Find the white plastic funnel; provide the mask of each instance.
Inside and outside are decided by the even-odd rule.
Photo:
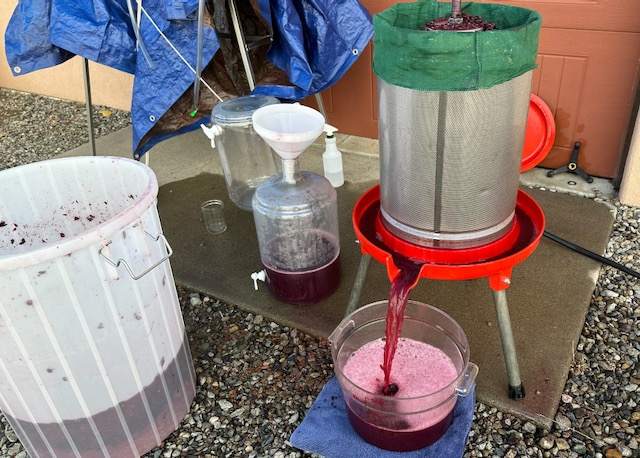
[[[276,152],[282,159],[295,159],[323,132],[325,124],[324,115],[312,108],[295,103],[293,104],[276,104],[262,107],[256,110],[252,116],[253,128]]]

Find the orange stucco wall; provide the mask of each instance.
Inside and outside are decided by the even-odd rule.
[[[85,99],[82,59],[78,57],[52,68],[40,70],[26,75],[13,76],[6,59],[4,37],[8,21],[18,2],[17,0],[1,0],[0,5],[0,33],[2,38],[0,42],[0,87],[35,93],[68,100],[81,101]],[[133,76],[95,63],[90,62],[89,70],[92,93],[92,102],[97,105],[104,105],[119,109],[129,110],[131,103],[131,94],[133,82]]]
[[[621,184],[619,198],[622,203],[635,206],[640,206],[640,115],[637,116],[635,126],[626,163],[625,170]]]

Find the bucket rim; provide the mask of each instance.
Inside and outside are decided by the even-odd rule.
[[[151,168],[140,162],[127,158],[112,156],[82,156],[78,157],[70,157],[54,158],[22,165],[0,171],[0,178],[13,174],[23,173],[29,169],[46,168],[53,164],[74,163],[100,163],[123,164],[127,167],[137,167],[142,171],[148,180],[147,184],[144,190],[129,207],[95,227],[61,240],[56,243],[51,243],[25,252],[14,254],[0,255],[0,271],[8,271],[35,265],[68,255],[98,243],[106,244],[113,235],[143,215],[155,202],[158,192],[158,185],[157,178]]]

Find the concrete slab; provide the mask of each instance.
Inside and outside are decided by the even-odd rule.
[[[575,174],[569,172],[557,174],[550,177],[547,176],[548,169],[538,168],[534,168],[521,174],[520,181],[524,186],[531,186],[542,187],[546,189],[569,194],[592,198],[597,196],[601,196],[611,198],[615,197],[615,190],[611,181],[606,179],[596,178],[590,183]]]
[[[222,174],[220,162],[217,151],[211,148],[210,141],[200,129],[164,141],[155,147],[140,160],[150,166],[156,175],[160,185],[188,178],[204,172]],[[353,182],[364,182],[379,179],[379,170],[377,141],[338,134],[338,144],[341,149],[343,143],[347,147],[342,151],[345,175],[345,180]],[[96,154],[131,158],[132,130],[128,127],[96,140]],[[324,141],[321,137],[300,156],[301,169],[322,173],[322,154],[324,150]],[[85,144],[61,154],[62,157],[87,155],[92,155],[89,145]]]
[[[477,394],[483,402],[503,408],[547,426],[555,414],[598,273],[599,264],[544,238],[532,256],[514,269],[511,286],[507,292],[521,370],[527,395],[523,401],[515,402],[508,398],[506,378],[491,291],[486,279],[449,282],[422,279],[409,297],[429,303],[447,312],[461,324],[470,341],[473,361],[480,366]],[[360,253],[350,221],[351,212],[357,198],[374,183],[347,184],[338,190],[340,213],[342,279],[337,292],[325,301],[306,307],[291,306],[275,300],[262,284],[255,292],[250,275],[261,268],[252,215],[234,207],[224,195],[224,184],[221,175],[201,174],[195,177],[162,186],[159,196],[159,210],[165,234],[175,251],[171,261],[177,282],[275,321],[326,338],[342,319],[360,261]],[[583,198],[531,189],[527,190],[543,207],[551,232],[596,252],[603,252],[611,229],[612,217],[609,207]],[[204,228],[199,212],[199,203],[208,198],[222,195],[228,205],[226,211],[228,230],[220,235],[209,235]],[[383,266],[373,261],[369,271],[360,305],[388,297],[390,284]]]
[[[217,156],[201,131],[166,140],[151,151],[149,164],[156,174],[161,185],[158,206],[164,232],[175,253],[170,260],[177,282],[276,321],[325,338],[342,319],[361,256],[351,224],[351,212],[356,200],[378,180],[378,156],[376,140],[341,135],[338,140],[344,158],[346,182],[338,191],[340,219],[342,280],[337,292],[326,301],[306,307],[291,306],[274,300],[263,285],[255,292],[250,275],[261,268],[252,215],[235,207],[228,199]],[[477,393],[480,400],[549,427],[557,409],[577,340],[580,334],[599,270],[599,263],[544,238],[538,249],[513,271],[512,284],[507,293],[522,376],[527,394],[523,401],[516,402],[508,399],[506,378],[491,291],[486,279],[450,282],[422,279],[411,293],[410,298],[431,304],[447,312],[461,324],[470,341],[473,361],[480,366]],[[603,253],[611,231],[613,216],[611,207],[585,198],[560,192],[526,189],[544,209],[549,232],[597,253]],[[221,198],[226,204],[227,231],[219,236],[206,233],[200,214],[199,203],[211,198]],[[364,304],[387,298],[390,284],[384,266],[372,262],[360,302]],[[130,157],[131,131],[126,129],[96,141],[98,154]],[[320,172],[323,144],[319,140],[304,153],[301,160],[303,169]],[[66,153],[70,155],[90,154],[86,146]]]

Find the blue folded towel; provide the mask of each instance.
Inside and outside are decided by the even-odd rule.
[[[334,375],[328,382],[320,393],[302,422],[292,435],[290,441],[293,446],[302,450],[315,453],[327,458],[342,458],[351,457],[366,458],[370,457],[381,458],[459,458],[463,456],[472,421],[475,402],[475,384],[467,397],[459,398],[455,408],[452,424],[444,435],[436,442],[422,449],[409,452],[394,452],[381,449],[364,441],[352,428],[348,419],[343,396],[339,385]]]

